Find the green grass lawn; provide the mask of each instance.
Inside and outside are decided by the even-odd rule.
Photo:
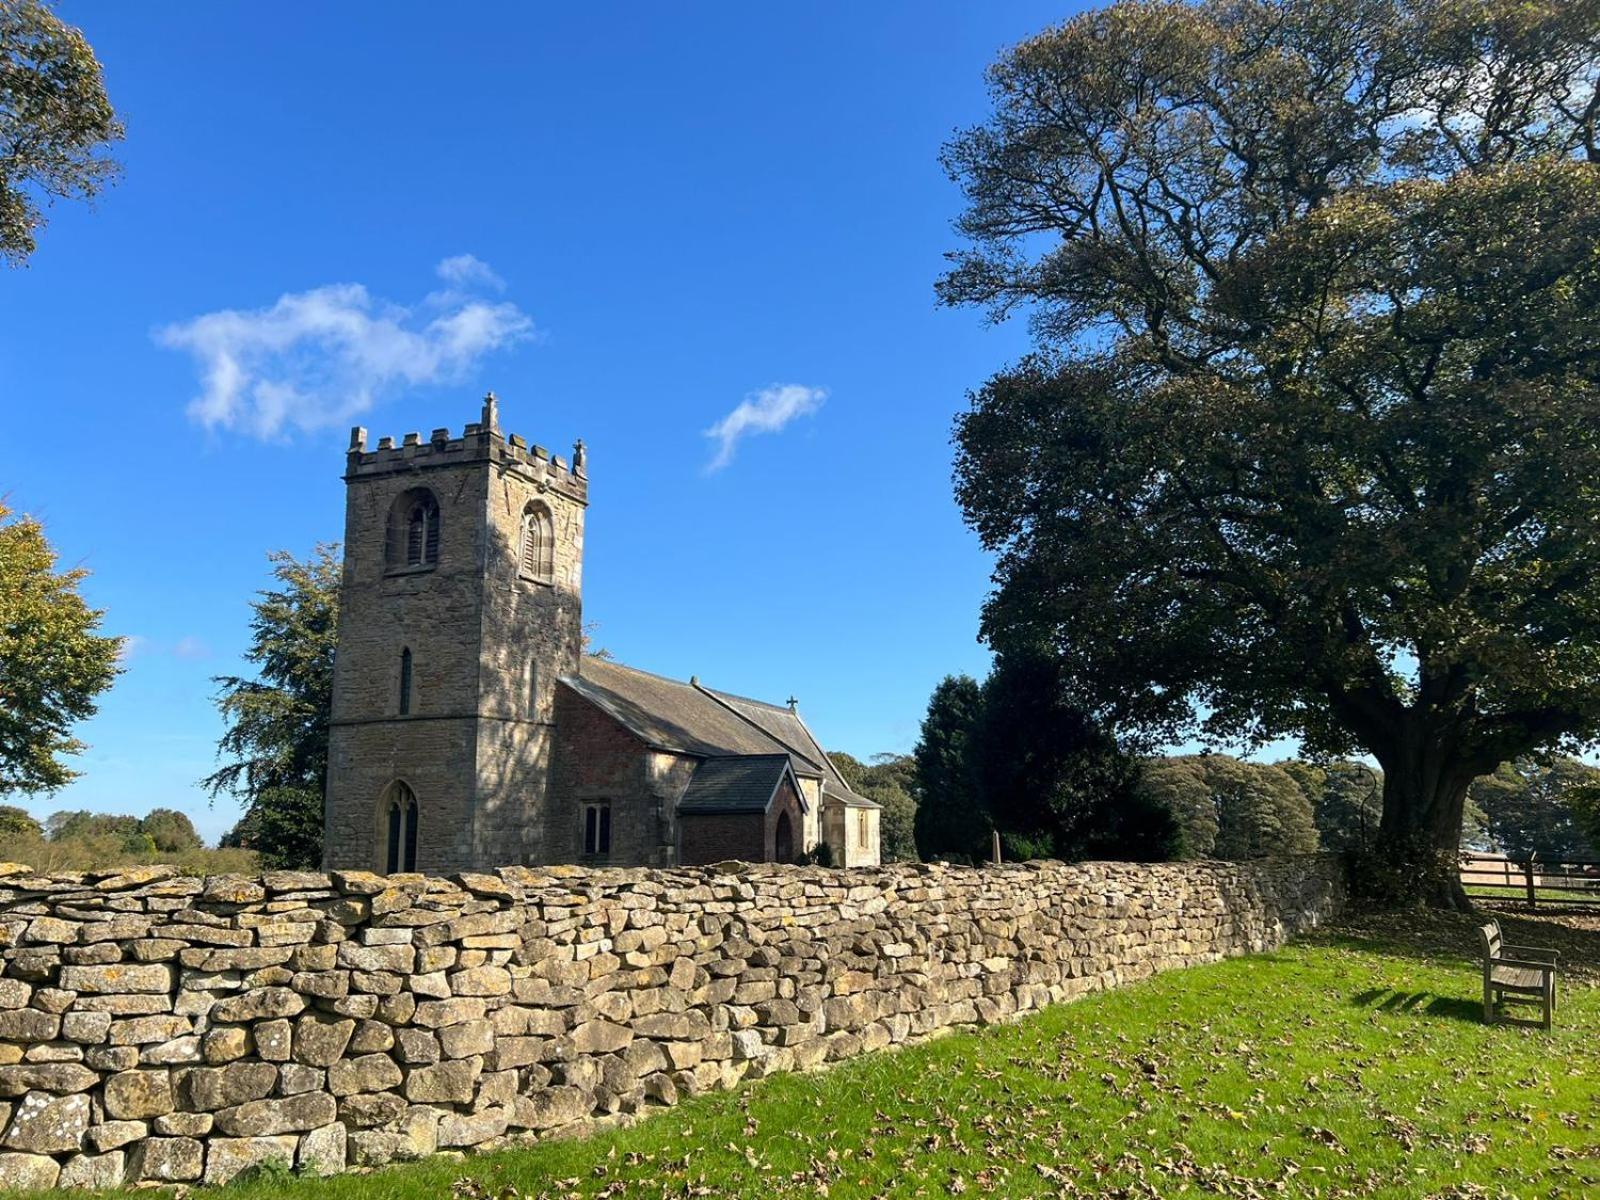
[[[1600,1188],[1600,992],[1593,985],[1600,935],[1507,916],[1508,939],[1561,944],[1577,980],[1565,990],[1555,1033],[1479,1023],[1479,972],[1466,957],[1476,936],[1468,918],[1410,916],[1370,920],[1272,954],[1171,973],[1004,1026],[861,1059],[820,1074],[783,1077],[685,1103],[627,1129],[456,1161],[435,1161],[324,1181],[259,1178],[232,1184],[230,1198],[295,1196],[295,1200],[403,1198],[785,1196],[1196,1196],[1576,1197]]]
[[[1539,885],[1535,889],[1536,901],[1557,904],[1591,905],[1600,910],[1600,887],[1567,887]],[[1466,884],[1463,889],[1475,899],[1493,903],[1520,905],[1525,903],[1526,891],[1523,883],[1507,886],[1476,884]]]

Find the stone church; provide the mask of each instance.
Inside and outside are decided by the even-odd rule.
[[[582,441],[568,461],[501,429],[493,394],[459,438],[446,429],[368,444],[365,429],[353,429],[346,464],[346,524],[326,803],[325,860],[328,867],[436,873],[517,864],[691,865],[723,860],[792,861],[826,842],[835,866],[875,865],[879,860],[879,808],[847,787],[796,710],[648,673],[584,653],[580,582],[589,478]]]

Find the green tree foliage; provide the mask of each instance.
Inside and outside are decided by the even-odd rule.
[[[982,625],[990,641],[1025,639],[1054,648],[1084,708],[1122,735],[1169,743],[1200,727],[1220,739],[1297,735],[1317,757],[1369,752],[1384,769],[1382,842],[1416,862],[1456,849],[1469,782],[1526,753],[1595,739],[1600,718],[1600,491],[1581,482],[1600,478],[1600,256],[1599,0],[1209,0],[1188,4],[1129,1],[1077,17],[1006,52],[989,72],[994,115],[947,146],[945,164],[968,200],[957,226],[969,242],[939,287],[945,302],[1031,312],[1040,352],[989,380],[957,423],[957,494],[967,518],[999,563]],[[1458,883],[1433,898],[1464,904]]]
[[[43,831],[38,821],[24,809],[16,806],[0,805],[0,838],[15,837],[19,835],[35,837],[42,836]]]
[[[1183,853],[1183,827],[1171,810],[1138,786],[1139,767],[1064,698],[1055,661],[1024,650],[1000,655],[988,680],[981,685],[967,676],[948,677],[935,689],[911,763],[915,776],[916,847],[924,857],[983,862],[990,855],[992,833],[999,832],[1007,857],[1108,858],[1163,860]]]
[[[1139,794],[1150,804],[1158,806],[1173,815],[1182,831],[1183,857],[1202,858],[1214,855],[1219,828],[1217,811],[1203,767],[1203,756],[1178,757],[1155,757],[1142,760],[1138,786]]]
[[[202,781],[213,795],[229,793],[243,800],[246,812],[229,844],[241,844],[257,852],[268,867],[308,867],[320,864],[323,812],[341,564],[336,545],[321,545],[304,562],[281,550],[268,555],[276,587],[263,590],[253,602],[252,641],[245,658],[257,667],[257,677],[220,676],[217,703],[228,728],[219,742],[220,755],[233,759]]]
[[[981,713],[972,743],[973,772],[984,808],[1010,858],[1125,858],[1165,860],[1181,853],[1180,827],[1168,808],[1148,803],[1136,787],[1138,765],[1067,698],[1059,659],[1027,649],[1003,650],[983,686]]]
[[[1308,853],[1320,848],[1311,801],[1290,772],[1280,765],[1245,762],[1226,755],[1214,754],[1146,760],[1140,786],[1151,799],[1171,809],[1184,828],[1184,850],[1191,856],[1240,860]]]
[[[74,724],[95,714],[97,697],[114,682],[122,639],[98,634],[104,614],[87,606],[78,590],[87,573],[84,569],[56,570],[57,558],[39,522],[26,516],[12,519],[10,509],[0,501],[0,794],[56,790],[78,775],[62,761],[86,747],[70,734]]]
[[[1552,861],[1600,858],[1595,841],[1582,815],[1585,810],[1584,794],[1600,789],[1600,769],[1565,756],[1547,760],[1519,759],[1474,782],[1471,795],[1485,814],[1489,833],[1495,844],[1512,859],[1525,859],[1530,856]]]
[[[880,805],[880,848],[883,861],[918,861],[915,837],[915,818],[917,803],[913,795],[915,784],[915,764],[911,756],[886,753],[875,755],[871,763],[866,764],[845,752],[829,752],[829,758],[854,792]]]
[[[204,843],[189,817],[183,813],[169,808],[158,808],[151,811],[140,823],[140,832],[151,838],[155,850],[167,854],[172,854],[199,849]]]
[[[96,813],[83,810],[61,810],[50,815],[42,826],[17,809],[0,808],[0,861],[24,862],[43,872],[87,870],[164,863],[190,874],[250,873],[258,867],[255,854],[241,849],[207,849],[187,816],[173,809],[157,808],[141,819],[127,814]]]
[[[1324,849],[1342,851],[1371,845],[1377,835],[1381,821],[1382,773],[1363,763],[1347,761],[1318,764],[1297,760],[1291,760],[1276,764],[1293,778],[1313,807],[1314,819]]]
[[[982,698],[979,683],[968,675],[948,676],[934,689],[913,756],[916,773],[915,845],[925,859],[950,858],[959,861],[981,861],[988,855],[991,826],[980,802],[972,772],[971,741],[980,715]]]
[[[52,842],[100,837],[127,838],[140,832],[140,820],[132,815],[97,813],[84,810],[62,810],[51,814],[45,821],[45,832]]]
[[[116,178],[118,167],[107,155],[108,146],[124,133],[105,92],[100,64],[80,30],[63,23],[43,0],[0,0],[0,257],[17,266],[35,250],[37,232],[46,222],[40,205],[62,198],[91,199]]]

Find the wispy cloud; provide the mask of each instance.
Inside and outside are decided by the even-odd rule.
[[[502,291],[506,288],[505,281],[486,263],[471,254],[463,254],[445,258],[436,266],[436,273],[440,279],[453,287],[466,289],[481,288]]]
[[[705,431],[705,436],[717,442],[716,450],[706,469],[707,473],[721,470],[732,461],[739,441],[748,435],[778,433],[796,419],[816,413],[827,397],[826,389],[793,384],[776,384],[747,395],[742,402],[718,422]]]
[[[362,284],[333,284],[284,295],[268,308],[219,310],[161,328],[153,335],[160,345],[189,352],[197,362],[202,390],[187,406],[190,418],[208,429],[224,428],[263,438],[277,438],[292,430],[314,430],[342,423],[403,387],[443,382],[461,376],[487,354],[533,336],[534,322],[512,302],[484,300],[480,291],[505,286],[487,265],[469,254],[443,260],[435,270],[448,287],[411,308],[372,296]]]
[[[173,646],[172,651],[174,657],[185,660],[204,660],[211,656],[210,646],[201,637],[189,635],[182,638]]]
[[[142,635],[124,635],[118,661],[125,665],[132,660],[169,656],[180,660],[193,661],[208,659],[213,654],[209,645],[202,637],[187,634],[171,644]]]

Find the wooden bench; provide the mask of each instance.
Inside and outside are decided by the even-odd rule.
[[[1508,1000],[1542,1004],[1544,1029],[1551,1029],[1556,1003],[1556,972],[1560,953],[1552,949],[1504,944],[1498,920],[1491,920],[1479,929],[1483,952],[1483,997],[1485,1022],[1492,1023],[1501,1018],[1500,1006]]]

